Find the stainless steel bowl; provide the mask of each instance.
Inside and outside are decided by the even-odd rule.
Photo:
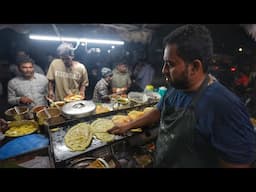
[[[47,109],[43,109],[37,112],[36,114],[37,120],[39,124],[39,125],[43,125],[45,121],[52,118],[59,117],[61,115],[61,111],[59,109],[55,108],[45,108]],[[47,113],[48,111],[48,115]]]
[[[10,121],[19,120],[29,119],[29,108],[25,106],[16,106],[16,111],[15,108],[11,108],[5,111],[5,113],[6,119]],[[17,113],[17,109],[18,111],[20,113]]]

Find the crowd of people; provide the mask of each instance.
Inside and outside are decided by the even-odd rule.
[[[143,91],[145,86],[152,83],[154,74],[154,69],[143,59],[138,60],[133,69],[129,69],[129,65],[126,60],[122,59],[113,64],[113,69],[96,64],[89,71],[85,63],[81,63],[75,60],[74,61],[75,55],[74,49],[70,43],[61,43],[57,48],[56,52],[57,58],[49,56],[47,66],[44,71],[40,66],[35,63],[28,53],[23,50],[17,50],[15,57],[15,63],[10,65],[9,70],[11,74],[11,78],[8,83],[8,102],[10,106],[21,105],[25,105],[31,108],[37,105],[48,105],[45,96],[56,101],[61,101],[68,95],[75,94],[79,94],[85,99],[91,100],[98,102],[108,101],[108,96],[112,94],[127,94],[130,90]],[[1,85],[1,90],[4,88]]]

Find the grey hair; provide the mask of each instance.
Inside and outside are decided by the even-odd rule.
[[[69,56],[74,56],[74,51],[72,45],[73,44],[67,43],[63,43],[59,45],[57,49],[57,54],[60,56],[64,56],[62,55]]]

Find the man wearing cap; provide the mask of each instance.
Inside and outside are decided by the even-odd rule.
[[[48,87],[49,98],[56,100],[63,100],[65,96],[73,94],[79,94],[85,97],[85,91],[87,86],[89,85],[88,76],[87,70],[84,65],[78,62],[73,60],[74,56],[74,53],[71,45],[66,43],[62,43],[57,49],[57,52],[60,58],[59,59],[55,59],[52,61],[50,65],[47,73],[47,77],[49,81],[49,89]]]
[[[111,70],[111,69],[105,67],[101,69],[102,76],[101,80],[98,81],[94,89],[93,97],[93,101],[96,102],[105,102],[109,100],[110,99],[109,96],[108,96],[111,91],[110,83],[111,83],[112,78],[113,74]]]

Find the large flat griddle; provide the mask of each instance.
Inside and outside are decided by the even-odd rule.
[[[105,146],[111,143],[111,142],[109,143],[103,142],[95,138],[93,138],[91,144],[83,151],[72,151],[65,145],[64,138],[65,135],[69,129],[70,128],[78,123],[78,121],[74,121],[74,122],[67,124],[58,128],[61,128],[57,131],[50,134],[51,139],[51,143],[53,151],[55,162],[58,163],[86,153],[91,151]],[[113,142],[114,142],[124,138],[125,137],[115,135],[115,139]]]
[[[66,162],[73,160],[73,159],[81,156],[85,156],[87,154],[96,150],[102,149],[102,148],[110,146],[110,145],[134,136],[139,134],[141,133],[135,133],[129,134],[126,136],[120,136],[116,135],[114,141],[108,143],[104,142],[101,141],[95,138],[93,138],[91,144],[83,151],[77,151],[73,152],[65,145],[64,138],[65,135],[70,128],[75,125],[82,122],[90,123],[98,118],[105,118],[110,119],[114,116],[112,115],[121,114],[127,114],[127,110],[132,110],[140,108],[144,108],[150,106],[152,106],[152,102],[151,104],[142,105],[127,109],[115,111],[94,115],[87,117],[79,119],[71,120],[66,121],[66,122],[59,125],[54,125],[54,127],[49,126],[48,129],[49,136],[50,140],[50,151],[52,156],[55,163],[56,164],[67,164]],[[56,127],[59,128],[57,131],[53,132],[51,130]]]

